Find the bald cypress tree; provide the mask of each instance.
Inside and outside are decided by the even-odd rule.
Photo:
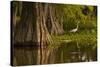
[[[59,21],[58,17],[57,19],[56,9],[54,5],[53,4],[43,3],[39,3],[23,2],[16,2],[16,1],[12,3],[13,9],[14,9],[13,12],[13,19],[12,17],[13,21],[13,28],[14,28],[12,32],[13,32],[13,44],[17,46],[20,45],[24,45],[22,46],[30,45],[25,43],[31,43],[33,45],[37,45],[38,47],[37,55],[37,59],[36,64],[43,64],[47,63],[48,59],[48,58],[50,51],[46,51],[43,49],[49,47],[47,46],[53,43],[51,36],[51,35],[55,35],[62,34],[64,31],[62,26],[63,26],[61,21]],[[22,44],[23,42],[25,44]],[[19,21],[18,19],[19,17]],[[20,42],[21,44],[19,44]]]

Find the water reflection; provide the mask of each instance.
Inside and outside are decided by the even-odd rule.
[[[30,65],[39,64],[46,64],[61,63],[80,62],[84,62],[89,61],[87,62],[92,61],[96,61],[97,59],[97,50],[96,46],[94,50],[93,47],[94,46],[90,44],[86,45],[88,44],[81,44],[75,41],[71,41],[73,42],[67,43],[63,42],[59,47],[50,49],[46,46],[45,48],[40,48],[39,46],[33,45],[33,43],[27,43],[28,44],[28,45],[25,45],[24,43],[20,44],[25,46],[14,46],[13,55],[14,56],[13,59],[13,64],[16,65],[28,65],[32,64]],[[36,43],[34,43],[34,44],[38,44]],[[29,44],[30,44],[30,47],[29,45],[28,47]]]
[[[56,51],[56,52],[55,56],[56,54],[55,63],[62,63],[75,62],[79,62],[92,61],[96,61],[97,59],[96,60],[97,56],[97,55],[96,51],[97,53],[96,48],[94,49],[92,49],[91,45],[81,44],[78,43],[78,42],[72,41],[74,42],[66,43],[62,43],[63,45],[59,47]]]

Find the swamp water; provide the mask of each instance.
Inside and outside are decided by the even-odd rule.
[[[97,49],[96,45],[94,48],[93,45],[95,44],[82,44],[81,42],[81,44],[75,41],[72,41],[68,43],[64,42],[60,44],[62,45],[60,45],[56,48],[51,48],[50,50],[47,46],[40,48],[40,46],[36,46],[36,43],[24,43],[19,45],[19,43],[17,46],[17,43],[15,47],[14,45],[13,56],[13,65],[29,65],[44,64],[51,64],[62,63],[66,63],[81,62],[85,62],[96,61],[97,59]]]

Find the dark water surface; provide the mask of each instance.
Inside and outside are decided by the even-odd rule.
[[[40,46],[36,46],[35,44],[37,43],[32,44],[34,43],[26,43],[28,44],[24,43],[19,45],[18,43],[18,45],[16,44],[18,46],[14,46],[13,51],[13,65],[28,65],[43,64],[50,64],[61,63],[65,63],[80,62],[85,62],[96,61],[97,59],[97,47],[93,47],[93,45],[91,44],[79,44],[78,42],[72,41],[74,42],[66,43],[61,43],[61,45],[59,47],[55,48],[51,48],[51,49],[46,46],[45,48],[40,48]]]

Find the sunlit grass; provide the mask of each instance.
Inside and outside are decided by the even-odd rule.
[[[96,33],[86,32],[80,32],[78,33],[71,33],[62,35],[58,35],[52,36],[53,40],[53,41],[58,42],[62,40],[68,40],[77,41],[78,43],[85,44],[96,44],[97,39],[96,35],[98,35]]]

